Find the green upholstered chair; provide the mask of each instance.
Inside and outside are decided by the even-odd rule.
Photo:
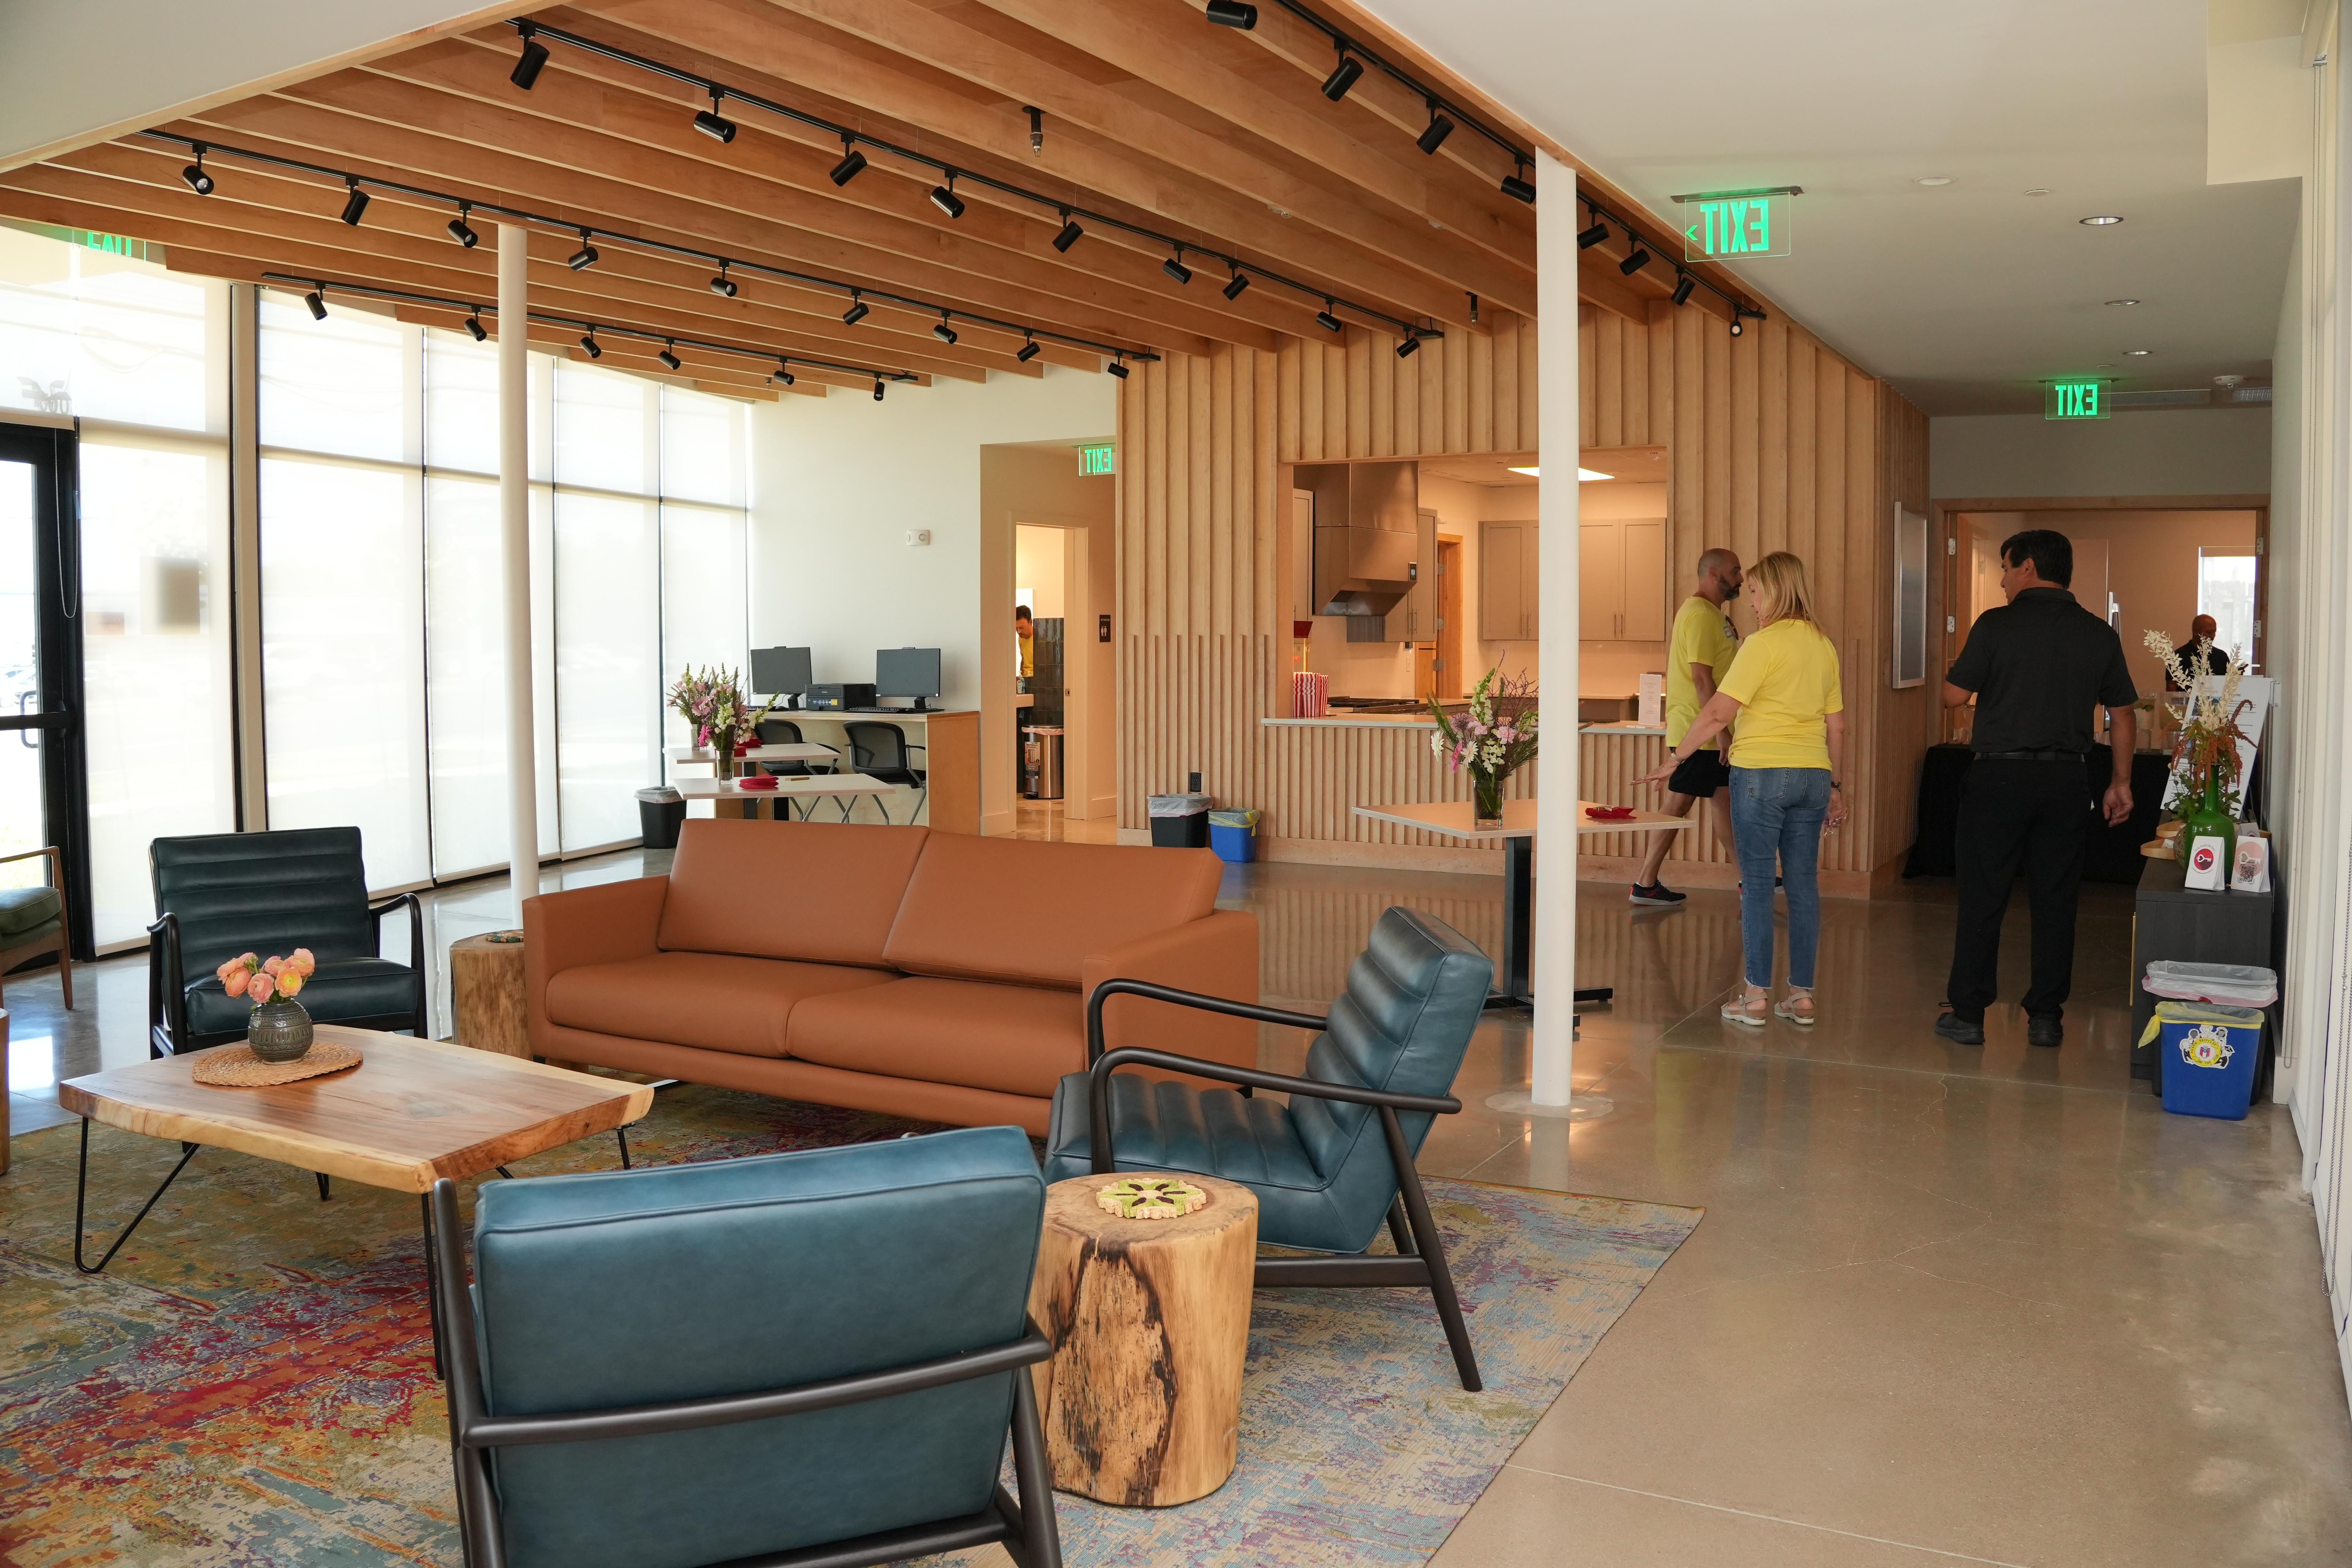
[[[432,1192],[437,1342],[442,1346],[467,1568],[688,1568],[816,1563],[849,1568],[1000,1542],[1023,1568],[1058,1568],[1061,1557],[1030,1366],[1052,1352],[1025,1311],[1045,1195],[1026,1137],[1015,1127],[994,1127],[704,1163],[488,1183],[478,1192],[470,1289],[455,1187],[444,1180]],[[1019,1500],[998,1484],[1009,1434]]]
[[[54,952],[59,968],[64,1005],[70,1011],[74,1005],[69,928],[60,851],[50,847],[0,858],[0,864],[43,856],[48,859],[47,886],[0,889],[0,976],[34,958]]]
[[[1193,1171],[1248,1185],[1259,1199],[1259,1241],[1333,1257],[1260,1259],[1257,1286],[1409,1286],[1431,1290],[1465,1389],[1482,1387],[1443,1247],[1412,1163],[1435,1115],[1461,1110],[1449,1091],[1484,1007],[1494,972],[1490,959],[1450,927],[1411,910],[1391,907],[1380,918],[1326,1017],[1291,1013],[1131,980],[1110,980],[1097,987],[1088,1003],[1090,1071],[1063,1078],[1053,1099],[1045,1169],[1047,1181],[1119,1171]],[[1300,1079],[1145,1048],[1105,1049],[1103,1005],[1120,993],[1318,1032]],[[1240,1093],[1118,1073],[1127,1064],[1173,1069],[1241,1086]],[[1366,1254],[1386,1220],[1397,1256]],[[1288,1095],[1288,1105],[1252,1097],[1257,1088]]]
[[[428,1035],[421,906],[413,893],[371,904],[368,900],[360,831],[352,826],[153,839],[150,848],[157,920],[149,929],[150,1055],[158,1057],[244,1039],[250,1008],[244,999],[229,997],[214,973],[223,962],[250,951],[265,957],[308,946],[319,963],[298,998],[315,1021]],[[380,957],[383,919],[404,907],[409,914],[409,962],[404,965]]]

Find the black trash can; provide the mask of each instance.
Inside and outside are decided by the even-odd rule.
[[[647,849],[676,849],[688,805],[677,790],[667,787],[653,787],[636,792],[640,813],[643,847]]]
[[[1208,847],[1210,796],[1201,792],[1148,796],[1151,839],[1153,847]]]

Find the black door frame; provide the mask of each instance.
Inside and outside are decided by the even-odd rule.
[[[92,925],[86,734],[83,727],[84,659],[77,428],[16,424],[0,416],[0,461],[25,462],[35,469],[35,563],[40,584],[37,620],[41,713],[0,715],[0,731],[42,731],[46,838],[61,848],[70,920],[69,937],[75,958],[87,963],[95,958]]]

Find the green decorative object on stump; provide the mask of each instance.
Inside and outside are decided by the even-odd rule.
[[[1097,1204],[1105,1213],[1126,1218],[1149,1220],[1183,1217],[1205,1205],[1209,1195],[1200,1187],[1175,1178],[1129,1178],[1106,1185],[1097,1193]]]

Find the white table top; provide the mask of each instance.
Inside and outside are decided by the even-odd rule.
[[[748,762],[807,762],[831,760],[840,755],[836,748],[811,742],[794,743],[779,742],[751,747],[739,760]],[[669,748],[666,753],[669,761],[677,763],[715,764],[717,758],[712,751],[688,748]]]
[[[687,800],[729,798],[742,799],[849,795],[884,795],[898,794],[903,786],[885,783],[858,773],[778,778],[774,788],[742,788],[740,781],[711,778],[680,778],[672,785]]]
[[[1355,816],[1475,840],[1530,837],[1537,834],[1537,802],[1529,798],[1505,801],[1503,825],[1498,828],[1478,829],[1475,825],[1475,803],[1468,802],[1360,805],[1354,807]],[[1597,821],[1583,814],[1601,803],[1580,802],[1579,833],[1676,831],[1689,825],[1689,819],[1638,810],[1630,818]]]

